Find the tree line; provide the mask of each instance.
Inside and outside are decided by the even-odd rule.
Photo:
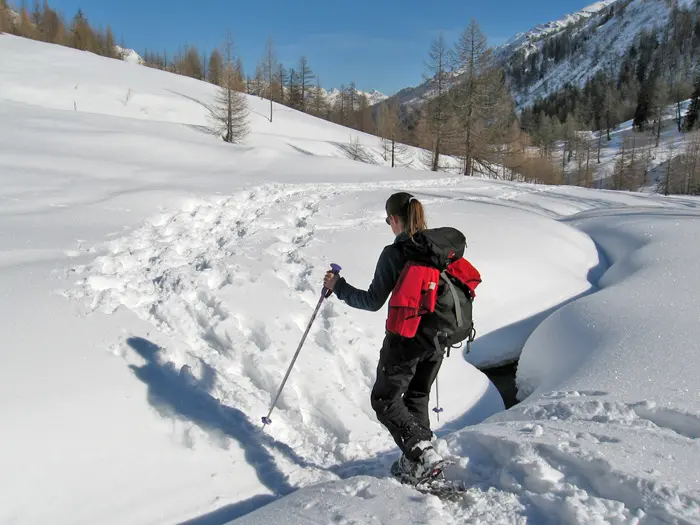
[[[0,32],[5,32],[23,37],[91,52],[103,56],[111,58],[118,58],[115,37],[109,25],[105,28],[96,28],[90,24],[88,18],[80,8],[68,23],[60,13],[51,8],[46,0],[41,3],[35,0],[30,10],[24,4],[16,11],[10,8],[6,0],[0,0]]]

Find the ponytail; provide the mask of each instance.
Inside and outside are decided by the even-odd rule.
[[[388,200],[386,204],[386,211],[388,215],[394,215],[400,217],[404,225],[405,231],[412,237],[421,231],[426,230],[427,226],[424,209],[422,203],[412,195],[408,193],[403,192],[392,195]]]

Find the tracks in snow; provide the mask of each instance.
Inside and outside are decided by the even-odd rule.
[[[143,367],[132,367],[149,387],[149,401],[163,414],[163,404],[178,421],[177,431],[182,442],[193,448],[209,442],[220,446],[228,437],[249,447],[256,438],[248,430],[239,433],[240,426],[255,427],[258,415],[265,414],[318,298],[319,282],[329,262],[313,247],[317,231],[316,217],[325,201],[339,195],[394,189],[393,182],[368,185],[264,185],[224,198],[192,201],[180,211],[158,215],[129,235],[97,247],[101,255],[89,265],[72,269],[80,281],[66,294],[89,303],[92,310],[107,313],[126,307],[167,337],[158,336],[159,343],[133,337],[123,342],[123,354],[130,355],[134,349],[148,361]],[[375,374],[377,340],[348,318],[340,319],[333,302],[326,302],[274,414],[276,438],[290,447],[265,446],[274,468],[282,474],[265,484],[274,492],[284,493],[287,481],[292,487],[336,477],[328,470],[340,463],[365,459],[393,445],[373,416],[366,400]],[[376,214],[362,214],[333,223],[332,228],[362,227],[382,221],[381,203]],[[210,415],[204,421],[181,403],[182,398],[198,400]],[[451,180],[410,182],[403,187],[446,186],[462,181]],[[163,381],[173,387],[164,394]],[[354,345],[365,351],[346,351]],[[347,381],[359,388],[346,388]]]

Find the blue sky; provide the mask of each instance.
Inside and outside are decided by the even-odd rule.
[[[111,25],[118,40],[122,37],[126,45],[142,53],[146,49],[167,50],[169,54],[185,43],[195,44],[202,51],[210,51],[221,43],[229,26],[233,33],[238,54],[242,56],[246,71],[253,72],[269,36],[273,38],[279,59],[289,66],[294,66],[302,55],[306,55],[312,68],[327,89],[354,81],[360,90],[377,89],[389,94],[402,88],[420,83],[430,40],[442,31],[452,41],[473,17],[477,20],[493,45],[501,44],[516,33],[580,9],[591,2],[584,0],[540,0],[533,2],[518,0],[374,0],[353,0],[349,2],[310,0],[201,0],[194,2],[175,0],[49,0],[50,4],[70,19],[80,6],[94,25]]]

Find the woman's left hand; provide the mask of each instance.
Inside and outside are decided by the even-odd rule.
[[[335,285],[338,281],[340,277],[335,273],[334,273],[330,271],[328,272],[327,272],[324,278],[324,287],[332,291],[334,290]]]

